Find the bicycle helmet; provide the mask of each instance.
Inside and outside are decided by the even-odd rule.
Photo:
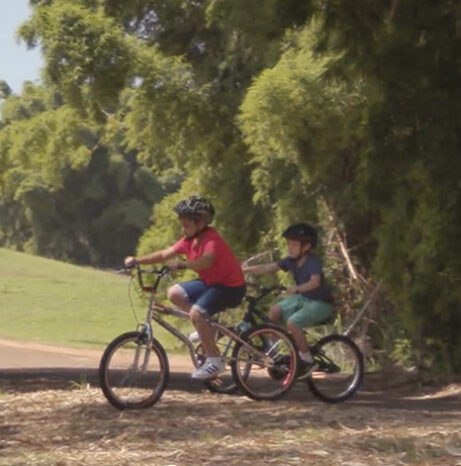
[[[204,219],[207,224],[211,223],[214,217],[215,211],[210,201],[204,198],[197,195],[194,195],[182,200],[175,206],[173,210],[181,217],[187,217],[191,218],[195,220]]]
[[[283,237],[303,243],[306,242],[310,242],[312,248],[315,248],[317,243],[317,233],[316,229],[312,226],[305,223],[291,224],[282,234]]]

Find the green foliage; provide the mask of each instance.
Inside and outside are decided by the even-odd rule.
[[[6,83],[0,84],[2,102],[0,128],[0,244],[86,263],[113,264],[137,248],[142,253],[172,244],[181,233],[170,208],[181,198],[195,192],[210,197],[217,208],[216,225],[242,259],[262,248],[280,246],[279,233],[290,222],[307,220],[323,227],[323,241],[331,238],[329,215],[321,205],[327,205],[344,235],[355,266],[366,278],[384,279],[395,307],[390,319],[400,327],[394,353],[403,355],[399,341],[405,341],[405,354],[414,355],[418,364],[427,365],[435,361],[446,370],[460,371],[461,255],[459,251],[461,195],[459,51],[461,44],[461,8],[454,0],[357,2],[282,0],[258,1],[109,0],[34,0],[32,16],[18,31],[29,46],[41,46],[46,62],[43,88],[26,83],[21,96],[12,95]],[[386,335],[376,332],[374,346],[385,346]],[[341,266],[336,263],[330,270],[341,277]],[[349,309],[355,305],[357,297],[349,297]]]
[[[29,22],[22,25],[19,31],[20,36],[31,46],[40,41],[46,62],[46,76],[51,82],[57,84],[65,97],[75,104],[81,104],[84,97],[104,103],[112,103],[127,82],[127,76],[131,65],[129,48],[124,39],[122,29],[113,21],[104,15],[101,9],[90,7],[96,2],[71,2],[64,0],[56,0],[51,3],[44,3],[37,6],[34,16]],[[89,95],[85,96],[86,91]]]
[[[274,211],[271,232],[280,232],[288,223],[304,220],[314,222],[317,216],[317,200],[320,195],[329,198],[339,208],[349,208],[351,186],[354,179],[354,167],[358,163],[355,148],[364,142],[363,129],[359,123],[365,102],[363,91],[360,81],[354,86],[339,82],[326,82],[322,77],[331,60],[332,56],[315,57],[313,51],[318,24],[307,26],[301,33],[290,35],[285,52],[276,66],[263,72],[253,83],[242,105],[239,119],[246,141],[254,155],[251,160],[253,164],[252,179],[255,190],[254,199]]]
[[[360,173],[358,189],[368,209],[373,209],[378,220],[373,230],[378,243],[374,265],[376,273],[384,277],[391,288],[393,297],[400,310],[398,317],[418,351],[421,365],[428,353],[438,357],[449,370],[460,370],[461,363],[455,335],[461,329],[459,319],[461,303],[459,288],[461,273],[458,242],[461,226],[459,214],[461,190],[459,186],[460,118],[459,61],[454,59],[461,44],[460,25],[461,11],[460,6],[449,0],[440,2],[377,2],[372,6],[367,2],[360,2],[351,9],[337,2],[324,3],[325,25],[322,36],[323,48],[333,47],[344,52],[330,73],[355,76],[357,71],[377,85],[381,96],[368,110],[368,126],[373,147],[361,153]]]
[[[138,237],[146,226],[151,203],[163,197],[165,189],[149,170],[140,167],[135,159],[135,154],[128,152],[118,142],[119,138],[117,132],[105,130],[82,116],[76,109],[69,105],[49,106],[53,100],[43,91],[29,86],[22,97],[11,96],[5,100],[6,121],[0,132],[0,187],[1,197],[0,208],[4,214],[0,223],[0,244],[27,251],[62,259],[107,266],[119,264],[122,257],[133,249]]]
[[[0,99],[4,99],[8,97],[12,92],[12,90],[9,86],[7,82],[3,80],[0,80]]]
[[[160,170],[171,167],[188,165],[188,160],[195,149],[200,154],[200,147],[203,147],[204,129],[208,115],[206,88],[198,86],[195,82],[191,68],[180,59],[167,59],[155,48],[140,47],[138,51],[137,64],[137,73],[141,80],[135,91],[131,93],[127,103],[128,111],[124,119],[126,127],[125,139],[129,148],[139,151],[138,159],[145,164]]]

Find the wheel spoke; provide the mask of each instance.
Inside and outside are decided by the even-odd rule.
[[[142,340],[137,332],[130,332],[119,337],[112,342],[105,351],[100,366],[100,376],[101,386],[106,397],[113,405],[120,409],[145,407],[152,406],[160,397],[165,387],[168,376],[168,363],[163,349],[158,342],[154,340],[148,345],[147,341]]]
[[[290,335],[283,328],[262,325],[254,328],[245,336],[246,344],[237,343],[233,355],[232,369],[235,380],[249,397],[259,400],[272,400],[280,397],[290,389],[295,379],[297,367],[297,355],[294,343]]]
[[[312,392],[318,397],[324,401],[333,402],[344,401],[353,395],[359,389],[363,376],[364,368],[363,357],[360,351],[353,341],[344,336],[338,335],[331,335],[320,340],[313,348],[314,368],[307,381]]]

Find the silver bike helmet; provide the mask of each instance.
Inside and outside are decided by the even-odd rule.
[[[182,200],[175,206],[173,210],[181,217],[186,217],[191,218],[195,220],[204,219],[207,224],[211,223],[214,217],[215,211],[210,201],[204,198],[197,195],[194,195]]]

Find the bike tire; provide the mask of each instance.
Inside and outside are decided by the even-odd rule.
[[[275,400],[280,398],[290,391],[296,380],[299,362],[298,352],[294,341],[290,333],[282,327],[268,324],[262,324],[251,328],[241,335],[247,346],[240,342],[235,342],[231,365],[233,377],[238,387],[250,398],[256,400]],[[264,353],[264,357],[259,356]]]
[[[99,378],[102,391],[107,400],[115,407],[121,410],[148,408],[154,405],[161,397],[166,387],[169,377],[169,365],[167,356],[161,344],[154,338],[151,343],[149,352],[147,351],[146,336],[140,332],[135,331],[125,333],[115,338],[106,348],[102,356],[99,367]],[[148,370],[139,370],[139,364],[141,360],[148,366]]]
[[[362,353],[358,347],[349,337],[334,334],[325,337],[316,342],[311,348],[314,361],[314,367],[312,372],[306,381],[311,391],[316,397],[325,402],[334,403],[342,402],[350,398],[355,394],[362,384],[364,373],[364,359]]]

